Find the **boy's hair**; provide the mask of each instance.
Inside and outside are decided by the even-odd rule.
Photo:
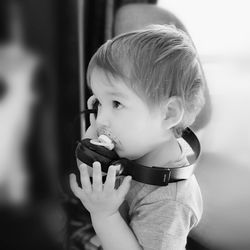
[[[182,121],[173,130],[176,136],[180,136],[182,131],[186,127],[191,125],[204,104],[204,78],[196,50],[190,37],[184,32],[171,25],[152,25],[142,29],[122,34],[108,41],[99,48],[92,58],[89,64],[87,74],[87,82],[90,87],[91,73],[95,67],[102,69],[106,73],[107,77],[122,78],[127,85],[140,97],[147,103],[150,108],[160,105],[170,97],[175,96],[181,98],[184,109],[184,116]]]

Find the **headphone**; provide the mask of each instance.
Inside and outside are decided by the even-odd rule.
[[[199,158],[201,153],[201,146],[199,141],[196,135],[190,128],[186,128],[182,133],[182,137],[192,150],[194,152],[188,157],[189,164],[181,167],[172,168],[168,168],[168,166],[162,167],[153,166],[149,167],[136,163],[136,161],[130,160],[126,158],[120,158],[114,150],[110,150],[103,146],[97,145],[91,143],[89,138],[84,139],[78,142],[75,152],[76,158],[78,163],[82,162],[92,167],[93,162],[98,161],[101,163],[102,168],[102,172],[107,173],[110,165],[119,165],[120,169],[117,173],[117,175],[129,175],[136,181],[152,185],[161,186],[166,186],[170,183],[188,179],[189,177],[193,175],[195,169]],[[83,113],[95,113],[98,111],[95,109],[89,109],[82,112]]]

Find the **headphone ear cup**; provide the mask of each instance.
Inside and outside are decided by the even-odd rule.
[[[119,157],[114,150],[110,150],[102,146],[91,144],[89,138],[87,138],[78,143],[75,153],[76,154],[76,158],[82,162],[92,167],[93,162],[98,161],[101,163],[103,172],[104,171],[105,173],[114,160],[115,161],[119,159]]]

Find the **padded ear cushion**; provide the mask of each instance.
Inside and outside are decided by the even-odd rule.
[[[101,162],[102,166],[104,170],[110,166],[112,162],[117,160],[120,158],[114,150],[110,150],[102,146],[95,145],[90,142],[91,139],[86,139],[82,140],[78,145],[76,149],[76,157],[81,161],[85,163],[91,167],[93,162],[97,161]]]

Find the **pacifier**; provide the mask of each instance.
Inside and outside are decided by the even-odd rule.
[[[104,135],[101,135],[97,138],[99,139],[91,139],[90,142],[91,143],[95,145],[103,146],[108,149],[110,150],[114,149],[115,146],[113,142],[108,136]]]

